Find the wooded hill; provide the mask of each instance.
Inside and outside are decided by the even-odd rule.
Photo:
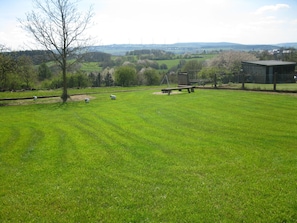
[[[91,47],[91,51],[98,51],[108,53],[115,55],[125,55],[126,52],[138,50],[149,50],[153,49],[167,51],[175,54],[194,53],[200,53],[204,51],[210,52],[211,51],[229,50],[248,51],[257,51],[279,49],[283,47],[286,48],[297,48],[297,43],[284,43],[272,45],[266,44],[258,44],[250,45],[233,43],[225,42],[193,42],[191,43],[186,43],[164,44],[117,44],[109,45],[95,46]]]
[[[24,56],[30,57],[34,65],[38,65],[44,63],[52,61],[53,59],[47,51],[43,50],[28,50],[24,51],[18,51],[6,52],[3,54],[11,57],[14,59]],[[101,52],[86,52],[88,53],[84,53],[82,62],[103,62],[110,61],[111,57],[111,55],[107,53]],[[71,57],[68,59],[72,59]]]
[[[258,44],[253,45],[249,45],[225,42],[195,42],[191,43],[186,43],[164,44],[118,44],[97,46],[93,46],[89,47],[89,52],[84,57],[86,62],[100,62],[108,60],[111,55],[153,55],[154,58],[150,59],[170,59],[176,55],[188,53],[192,54],[195,53],[202,53],[217,52],[225,50],[246,51],[264,51],[275,50],[283,48],[297,48],[297,43],[284,43],[272,45]],[[29,56],[32,60],[34,64],[40,64],[51,60],[46,51],[40,50],[29,50],[25,51],[20,51],[6,52],[11,56],[16,58],[22,56],[22,55]]]

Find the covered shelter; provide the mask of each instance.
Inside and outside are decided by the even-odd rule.
[[[264,84],[283,83],[293,83],[295,82],[294,78],[296,62],[290,62],[271,60],[265,60],[261,61],[242,61],[242,69],[244,77],[244,82],[248,82]]]

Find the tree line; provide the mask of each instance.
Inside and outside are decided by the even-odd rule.
[[[35,65],[31,57],[20,53],[17,58],[16,54],[10,55],[12,54],[2,53],[0,51],[0,91],[30,90],[39,88],[46,89],[52,89],[61,88],[63,85],[63,81],[61,77],[61,71],[56,63],[52,62],[43,62],[39,65]],[[92,72],[88,73],[80,70],[81,64],[74,64],[70,67],[68,67],[67,76],[67,86],[70,88],[79,87],[98,86],[102,86],[106,83],[107,87],[112,85],[109,80],[107,84],[100,76],[100,73]],[[99,67],[100,62],[98,62]]]
[[[68,68],[67,74],[67,87],[73,88],[112,86],[154,85],[158,85],[166,73],[170,83],[177,83],[177,72],[188,72],[190,79],[194,80],[198,83],[203,84],[214,81],[215,76],[217,82],[223,84],[231,82],[240,82],[241,61],[248,60],[271,60],[280,57],[284,60],[297,62],[297,53],[296,49],[291,49],[285,54],[272,54],[267,51],[257,52],[223,51],[219,53],[211,59],[207,60],[195,59],[180,59],[175,66],[169,67],[165,64],[158,65],[157,60],[142,59],[132,56],[123,56],[114,58],[109,54],[98,52],[91,52],[85,53],[81,61],[84,62],[95,62],[102,67],[102,72],[85,72],[81,70],[81,63],[77,63]],[[60,70],[56,63],[50,62],[43,62],[39,65],[35,65],[32,58],[36,58],[35,54],[40,55],[39,51],[27,53],[30,51],[23,53],[18,52],[10,53],[1,51],[0,54],[0,91],[27,89],[34,89],[38,88],[49,89],[61,88],[64,84],[60,74]],[[142,52],[147,53],[147,51]]]
[[[130,51],[126,53],[126,56],[131,55],[139,57],[137,58],[139,59],[160,60],[169,60],[175,58],[175,54],[171,52],[167,52],[163,50],[151,49],[142,49],[140,50],[136,50]]]

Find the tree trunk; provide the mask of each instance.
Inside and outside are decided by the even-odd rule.
[[[65,71],[65,75],[63,71],[63,73],[63,92],[61,97],[63,101],[64,104],[67,100],[68,98],[67,88],[67,84],[66,73]]]
[[[67,88],[67,76],[66,78],[67,68],[66,60],[67,59],[63,58],[62,72],[63,78],[63,92],[61,97],[63,101],[64,104],[67,100],[69,96],[68,97]]]

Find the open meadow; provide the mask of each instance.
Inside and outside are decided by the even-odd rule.
[[[0,222],[297,222],[297,120],[296,116],[297,94],[266,93],[231,90],[197,90],[189,94],[185,91],[179,94],[165,95],[153,94],[161,90],[157,88],[137,88],[125,91],[121,88],[107,88],[92,94],[85,92],[91,99],[89,104],[82,100],[70,100],[65,105],[58,102],[40,103],[41,99],[20,105],[0,107]],[[109,100],[110,93],[116,94],[117,100]],[[51,91],[48,95],[57,94]]]

